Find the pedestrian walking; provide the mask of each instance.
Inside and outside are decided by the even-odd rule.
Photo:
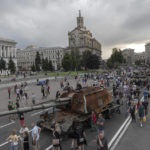
[[[104,136],[104,133],[100,132],[98,135],[97,140],[97,150],[108,150],[108,145],[107,140]]]
[[[19,113],[20,125],[22,128],[24,124],[24,114],[23,113]]]
[[[53,138],[52,142],[53,146],[53,150],[57,150],[55,149],[60,150],[61,150],[61,145],[60,140],[61,130],[59,125],[56,121],[55,123],[55,126],[53,132]]]
[[[102,114],[99,114],[98,117],[96,124],[97,124],[98,132],[99,134],[100,132],[104,133],[104,126],[105,120],[102,116]]]
[[[144,111],[144,105],[143,107],[142,102],[140,102],[139,108],[138,112],[139,110],[138,114],[139,112],[140,124],[141,128],[143,126],[142,121],[143,123],[144,114],[145,116]]]
[[[29,150],[29,135],[27,131],[26,130],[23,134],[23,139],[22,143],[23,141],[23,146],[24,150]]]
[[[92,130],[95,129],[97,130],[96,123],[96,116],[94,111],[92,111],[91,116],[91,128]]]
[[[36,97],[34,93],[32,93],[32,104],[35,104],[36,102]]]
[[[9,86],[8,91],[8,96],[10,100],[11,97],[11,88]]]
[[[12,130],[11,135],[6,139],[9,143],[10,141],[10,150],[18,150],[18,140],[19,140],[17,135],[16,134],[16,130]]]
[[[144,107],[145,112],[145,116],[147,116],[148,112],[148,100],[144,99],[144,102],[142,104]]]
[[[40,136],[41,128],[36,125],[34,124],[36,123],[32,123],[31,127],[32,125],[32,141],[33,149],[36,150],[40,150],[40,145],[39,140]]]
[[[130,115],[131,113],[132,121],[132,122],[135,121],[136,123],[136,116],[135,118],[136,108],[134,102],[135,101],[133,101],[129,109]]]
[[[87,145],[86,136],[83,126],[81,123],[78,123],[76,127],[76,131],[77,139],[78,150],[84,150],[84,145]]]

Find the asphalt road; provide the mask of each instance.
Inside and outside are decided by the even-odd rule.
[[[6,138],[9,136],[12,130],[12,129],[16,129],[18,132],[20,128],[19,120],[18,119],[13,122],[10,122],[7,115],[3,117],[0,117],[0,150],[8,150],[9,148],[9,143],[5,143]],[[125,119],[125,107],[122,107],[121,110],[122,113],[120,114],[114,114],[112,118],[108,120],[106,120],[105,125],[105,136],[107,137],[108,141],[109,142],[117,131],[118,129],[124,121]],[[41,150],[44,150],[52,144],[52,136],[48,130],[44,130],[41,132],[40,139]],[[96,131],[94,132],[89,129],[86,129],[86,132],[88,144],[86,147],[86,150],[96,150],[96,137],[97,133]],[[33,122],[37,122],[39,118],[39,116],[42,112],[42,110],[38,110],[38,111],[29,112],[25,114],[25,123],[27,127],[31,130],[31,123]],[[4,105],[2,106],[0,106],[0,109],[3,110],[3,107],[7,108],[5,101],[4,97],[6,98],[8,96],[6,90],[6,89],[0,91],[0,96],[1,104],[4,103]],[[71,139],[67,139],[69,138],[62,140],[62,149],[65,150],[69,150],[71,145]],[[59,82],[52,82],[50,83],[52,92],[50,99],[55,95],[57,87],[58,89],[59,87]],[[35,91],[38,96],[39,93],[39,96],[37,97],[41,97],[41,93],[39,91],[40,89],[41,88],[34,85],[31,85],[29,92],[31,89]],[[71,85],[75,86],[75,82],[73,78],[72,80],[70,80]],[[119,148],[116,150],[123,150],[125,149]],[[31,143],[31,135],[30,138],[30,145],[32,146]],[[19,150],[21,150],[22,149],[20,145],[19,146]],[[92,82],[91,80],[88,84],[90,85]],[[19,131],[17,134],[19,135]],[[31,146],[31,150],[32,150],[32,148]],[[40,102],[40,98],[39,99]]]

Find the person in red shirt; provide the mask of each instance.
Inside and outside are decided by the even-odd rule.
[[[91,126],[92,130],[95,129],[97,130],[96,123],[96,116],[94,111],[92,111],[91,116]]]
[[[11,97],[11,88],[9,86],[8,91],[9,100]]]

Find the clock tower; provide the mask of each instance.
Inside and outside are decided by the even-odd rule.
[[[84,26],[84,20],[82,16],[81,15],[81,11],[79,9],[79,16],[77,18],[77,27],[83,28]]]

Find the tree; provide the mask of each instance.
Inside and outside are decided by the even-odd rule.
[[[40,71],[41,60],[39,52],[36,53],[35,61],[35,65],[36,71]]]
[[[44,71],[48,71],[49,69],[49,63],[47,57],[46,59],[42,59],[42,68]]]
[[[82,67],[81,66],[80,53],[78,48],[73,48],[71,51],[70,55],[71,61],[71,69],[74,70],[78,70]]]
[[[82,65],[85,69],[85,71],[88,67],[88,61],[90,58],[92,54],[91,51],[87,50],[82,53],[82,58],[81,63]]]
[[[114,48],[113,47],[112,53],[110,57],[107,61],[107,66],[110,68],[116,67],[114,68],[118,67],[118,65],[125,63],[125,60],[122,54],[122,51],[120,49]]]
[[[99,69],[100,61],[99,57],[95,54],[91,54],[87,61],[87,65],[86,63],[88,69]]]
[[[65,71],[67,71],[71,70],[71,64],[72,66],[71,61],[71,59],[70,54],[66,53],[65,54],[62,60],[62,67],[63,67]]]
[[[52,63],[51,59],[50,61],[49,59],[48,65],[48,69],[49,71],[53,71],[54,69]]]
[[[15,64],[11,57],[10,58],[8,64],[8,69],[12,72],[10,73],[14,74],[16,70],[16,68]]]
[[[0,60],[0,70],[6,70],[6,62],[2,57]]]
[[[31,69],[34,73],[36,70],[34,63],[31,67]]]

